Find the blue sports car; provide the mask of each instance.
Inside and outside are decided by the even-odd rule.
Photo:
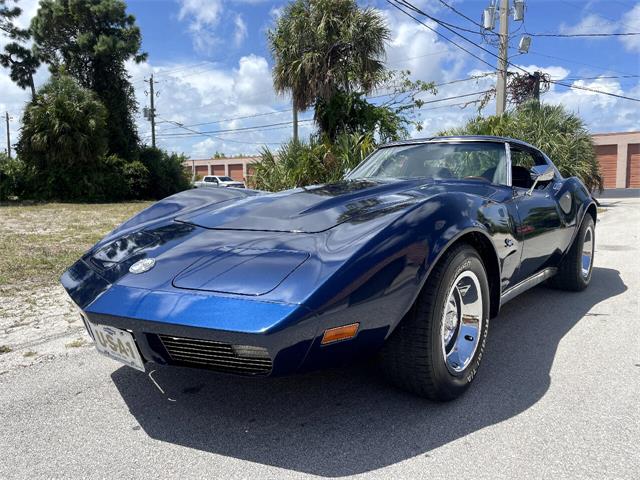
[[[546,154],[524,142],[506,138],[474,136],[434,138],[396,142],[380,147],[340,182],[273,193],[239,189],[195,189],[176,194],[152,205],[111,232],[64,273],[60,281],[80,309],[88,331],[100,352],[143,372],[149,363],[208,369],[243,375],[283,375],[342,363],[352,358],[375,354],[385,375],[399,386],[434,400],[450,400],[462,394],[474,379],[483,355],[491,317],[496,317],[502,304],[541,282],[574,292],[586,288],[591,280],[597,209],[591,194],[577,178],[563,178]]]

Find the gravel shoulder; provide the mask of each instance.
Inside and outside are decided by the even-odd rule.
[[[63,271],[104,235],[138,211],[149,205],[146,201],[111,204],[86,204],[52,203],[28,205],[0,206],[0,324],[0,375],[14,368],[23,367],[61,355],[67,355],[88,345],[80,317],[58,280]]]

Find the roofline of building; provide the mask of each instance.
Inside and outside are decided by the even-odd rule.
[[[623,135],[640,134],[640,130],[635,130],[637,131],[632,131],[614,132],[596,133],[592,133],[591,136],[614,136]]]

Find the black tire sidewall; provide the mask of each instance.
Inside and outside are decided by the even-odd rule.
[[[463,391],[467,389],[477,373],[483,354],[489,327],[490,297],[488,280],[484,266],[481,259],[476,250],[470,247],[463,247],[451,257],[438,285],[438,290],[431,314],[431,349],[434,383],[440,397],[444,399],[450,399],[458,397]],[[483,298],[483,315],[479,343],[473,358],[467,367],[457,375],[453,375],[448,369],[443,358],[443,349],[441,341],[441,328],[448,295],[453,283],[460,273],[470,270],[477,276]]]
[[[577,283],[580,287],[582,289],[586,288],[589,284],[591,280],[593,272],[594,254],[592,254],[590,270],[587,278],[584,278],[582,274],[582,254],[584,243],[586,230],[591,226],[592,237],[592,241],[595,247],[595,225],[590,214],[586,214],[579,231],[576,246],[575,256],[573,260],[574,262],[574,273]]]

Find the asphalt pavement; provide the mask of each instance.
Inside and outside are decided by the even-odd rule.
[[[435,404],[387,386],[372,367],[366,364],[278,379],[245,379],[192,370],[159,368],[149,376],[101,356],[90,347],[25,368],[16,368],[0,376],[0,478],[299,478],[303,476],[448,479],[547,478],[636,479],[640,462],[640,199],[601,199],[606,212],[601,213],[596,232],[596,255],[592,284],[584,293],[566,293],[539,286],[507,304],[491,326],[484,360],[473,386],[462,399],[446,404]]]

